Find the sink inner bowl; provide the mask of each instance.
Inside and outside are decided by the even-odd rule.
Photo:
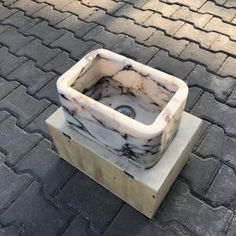
[[[120,82],[116,81],[111,77],[102,77],[99,81],[89,88],[83,91],[84,94],[105,105],[110,107],[115,110],[129,117],[147,125],[152,124],[161,110],[161,107],[156,104],[146,95],[140,90],[135,90],[128,87],[124,87]],[[127,80],[129,79],[127,76]]]
[[[165,106],[175,93],[169,90],[162,85],[159,84],[150,77],[137,72],[131,66],[123,65],[114,61],[112,62],[107,60],[98,58],[87,70],[84,75],[79,78],[72,86],[72,88],[97,101],[121,113],[146,125],[151,125]],[[82,87],[83,81],[87,77],[87,82],[90,81],[86,87]],[[107,68],[110,68],[109,72],[107,73]],[[91,74],[91,70],[95,72]]]

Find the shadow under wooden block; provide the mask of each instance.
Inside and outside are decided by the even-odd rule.
[[[66,123],[63,110],[60,108],[50,116],[46,121],[54,142],[61,157],[103,186],[122,199],[149,218],[153,216],[163,200],[171,186],[186,162],[189,155],[193,147],[201,133],[201,119],[185,112],[183,114],[178,133],[170,145],[156,165],[149,169],[142,169],[131,162],[126,158],[122,158],[115,155],[115,154],[87,138],[71,127]]]

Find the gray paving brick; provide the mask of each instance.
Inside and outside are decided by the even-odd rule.
[[[236,77],[236,73],[235,69],[236,63],[236,58],[230,57],[229,55],[220,68],[218,72],[220,75],[227,76],[232,76]]]
[[[2,122],[10,116],[10,115],[7,111],[1,110],[0,113],[0,122]]]
[[[236,23],[236,17],[230,22],[235,25]]]
[[[87,230],[88,224],[89,222],[84,218],[83,217],[78,215],[70,224],[68,228],[64,231],[63,236],[89,236],[93,234],[89,233],[88,232],[88,228]]]
[[[188,24],[184,24],[175,34],[175,38],[176,37],[180,39],[186,39],[186,38],[191,41],[193,41],[200,44],[202,47],[209,48],[216,39],[218,36],[218,34],[214,32],[207,32],[197,29],[195,29],[192,25]]]
[[[223,23],[221,19],[214,17],[213,17],[204,28],[205,29],[209,31],[214,31],[225,34],[229,36],[234,40],[236,40],[236,26],[224,22]]]
[[[8,6],[17,1],[15,0],[2,0],[2,2],[4,6]]]
[[[160,31],[156,31],[154,34],[149,37],[147,41],[145,41],[145,44],[152,46],[156,46],[166,50],[168,51],[170,55],[172,55],[176,57],[181,54],[182,51],[186,48],[189,43],[188,41],[184,40],[176,40],[172,38],[165,35],[164,32]]]
[[[24,63],[27,59],[24,57],[17,57],[10,53],[6,47],[1,47],[0,50],[0,74],[4,76],[4,77],[19,66]]]
[[[147,236],[145,235],[153,236],[160,235],[164,236],[191,235],[187,233],[189,232],[184,231],[179,227],[174,227],[171,223],[166,226],[167,227],[162,227],[156,224],[155,224],[140,213],[131,207],[126,204],[121,208],[121,209],[113,221],[107,229],[104,234],[104,236],[110,236],[108,235],[117,236],[121,235],[126,236],[132,235]]]
[[[8,8],[3,6],[1,2],[0,4],[0,21],[2,21],[6,18],[7,18],[16,12],[16,10],[12,9],[8,9]]]
[[[165,18],[163,18],[161,14],[155,13],[144,22],[144,25],[149,27],[151,26],[160,29],[164,30],[168,35],[174,35],[184,24],[184,22],[182,21],[173,21],[169,19]]]
[[[4,20],[3,19],[2,24],[8,24],[14,26],[19,29],[19,30],[23,32],[23,31],[28,29],[30,28],[38,22],[41,20],[39,19],[34,19],[25,15],[23,12],[19,11],[18,11],[12,15]]]
[[[220,128],[214,125],[214,126],[210,128],[206,135],[197,149],[197,153],[204,157],[211,157],[211,156],[228,164],[236,168],[236,162],[235,158],[236,148],[236,140],[233,138],[231,138],[224,134],[224,131]]]
[[[235,202],[236,188],[236,178],[235,171],[231,168],[226,165],[222,165],[213,182],[206,195],[206,199],[210,201],[214,206],[225,205],[229,206],[231,208],[232,201],[233,202]],[[236,210],[236,206],[235,204],[235,208]]]
[[[183,0],[162,0],[162,2],[170,3],[174,3],[179,5],[181,6],[183,5],[188,7],[192,10],[196,10],[200,8],[206,0],[197,0],[193,1]]]
[[[91,30],[96,27],[96,24],[94,23],[88,23],[81,20],[77,17],[73,15],[70,16],[57,24],[56,27],[60,28],[64,28],[74,32],[75,36],[80,37],[78,38],[82,37]]]
[[[235,119],[236,111],[235,109],[224,104],[216,101],[214,98],[214,96],[210,94],[205,92],[201,97],[192,110],[193,114],[198,116],[199,117],[204,118],[222,126],[223,126],[226,132],[227,133],[231,135],[236,135],[236,126]]]
[[[46,73],[43,71],[35,67],[35,65],[33,61],[29,60],[23,64],[7,76],[8,80],[16,80],[23,84],[27,87],[27,91],[31,94],[32,94],[36,93],[39,89],[48,83],[55,75],[54,73]]]
[[[10,26],[0,25],[0,34],[4,33],[4,31],[6,31],[9,27],[10,29]]]
[[[4,79],[0,77],[0,101],[3,98],[11,92],[18,86],[19,86],[19,83],[15,82],[16,81],[9,82]]]
[[[15,226],[9,226],[5,227],[1,227],[0,230],[0,236],[19,236],[21,233],[19,227]]]
[[[226,234],[226,236],[235,236],[236,234],[236,216],[234,216],[231,222],[228,230]]]
[[[0,198],[0,209],[2,209],[8,205],[11,201],[15,199],[24,186],[25,186],[30,183],[30,182],[32,178],[28,175],[25,174],[21,175],[17,174],[11,170],[5,165],[4,164],[0,164],[0,189],[1,193]]]
[[[16,29],[10,26],[2,26],[2,28],[5,28],[4,32],[1,33],[0,38],[0,43],[4,45],[5,45],[10,48],[10,51],[15,53],[17,51],[26,45],[34,39],[31,37],[26,37],[19,33],[18,33]]]
[[[22,86],[19,86],[11,93],[3,99],[0,102],[0,108],[2,109],[6,109],[10,111],[18,117],[18,122],[19,126],[23,127],[25,126],[38,115],[48,106],[49,106],[49,102],[44,100],[40,101],[37,100],[31,96],[26,93],[26,88]]]
[[[183,62],[174,58],[169,56],[168,53],[162,50],[160,50],[152,59],[148,64],[149,65],[152,67],[159,69],[165,72],[173,75],[184,80],[187,76],[195,66],[195,64],[191,62]]]
[[[39,135],[33,134],[29,134],[24,131],[16,125],[16,119],[12,117],[7,118],[7,119],[0,123],[0,131],[1,135],[0,144],[0,148],[6,152],[6,159],[5,157],[6,162],[12,165],[27,152],[32,149],[33,146],[39,142],[41,138]]]
[[[207,66],[209,69],[216,72],[219,68],[225,59],[226,57],[226,55],[222,53],[213,53],[209,51],[205,50],[201,48],[196,44],[194,43],[190,43],[184,50],[179,57],[185,60],[191,60],[196,61]]]
[[[52,80],[46,85],[37,92],[36,95],[37,98],[45,98],[57,104],[58,105],[60,105],[60,103],[56,87],[56,84],[57,78],[55,78]]]
[[[125,36],[123,35],[119,35],[106,31],[103,26],[98,26],[86,34],[83,38],[83,39],[88,40],[95,40],[95,41],[103,44],[105,48],[110,49],[116,44],[120,41],[124,40]]]
[[[197,65],[193,71],[190,74],[187,79],[187,82],[189,86],[199,86],[206,90],[207,90],[213,93],[219,100],[226,101],[230,94],[236,82],[233,78],[229,77],[227,77],[223,78],[217,75],[208,72],[203,66]]]
[[[35,25],[31,28],[23,32],[27,35],[32,35],[39,38],[47,45],[49,44],[61,36],[65,33],[64,30],[55,29],[54,27],[48,25],[48,23],[44,21],[42,21]]]
[[[219,51],[225,52],[227,54],[234,55],[232,56],[236,55],[236,49],[235,51],[236,46],[236,42],[230,40],[227,36],[223,35],[220,35],[215,42],[211,45],[210,49],[216,51],[216,52]]]
[[[61,52],[44,66],[44,70],[54,71],[60,74],[62,74],[68,70],[70,68],[77,62],[75,61],[70,58],[69,57],[68,53],[62,52]]]
[[[72,175],[74,169],[71,165],[59,158],[59,157],[51,148],[51,143],[45,139],[42,141],[29,152],[24,157],[21,161],[17,163],[16,167],[15,167],[17,171],[29,172],[38,177],[41,182],[43,182],[43,188],[45,195],[49,196],[55,192],[64,182],[66,180]]]
[[[222,7],[227,0],[211,0],[214,2],[219,5],[222,5]]]
[[[41,9],[33,14],[34,17],[39,17],[43,19],[48,21],[51,25],[55,25],[59,23],[61,21],[65,19],[70,16],[70,14],[66,12],[61,12],[54,10],[52,6],[47,5],[47,6]]]
[[[123,17],[127,17],[132,19],[139,24],[141,24],[150,17],[153,13],[153,12],[147,10],[147,11],[140,10],[136,8],[135,8],[130,4],[125,4],[117,11],[116,11],[114,15]]]
[[[115,33],[122,33],[130,36],[134,38],[139,42],[143,43],[143,41],[147,39],[151,35],[152,35],[155,30],[154,28],[148,27],[142,27],[141,25],[135,24],[135,22],[131,20],[124,18],[120,17],[116,17],[106,14],[106,12],[102,10],[97,10],[93,15],[88,18],[88,21],[98,22],[100,24],[104,26],[107,30],[112,32]]]
[[[60,50],[56,49],[52,49],[43,45],[40,40],[36,39],[35,39],[24,47],[22,48],[18,51],[17,52],[18,55],[22,55],[26,56],[35,61],[35,64],[40,67],[41,67],[44,65],[54,57],[58,54],[59,54]]]
[[[145,4],[148,0],[126,0],[124,1],[135,6],[139,8],[140,7]],[[121,1],[122,3],[122,0],[113,0],[119,2]]]
[[[41,133],[47,137],[47,138],[51,138],[47,127],[45,121],[50,115],[58,109],[58,107],[56,105],[52,104],[46,109],[30,123],[26,128],[26,130],[30,132],[30,133],[35,132]]]
[[[236,5],[235,1],[231,0],[227,0],[224,6],[229,8],[232,7],[233,8],[234,7],[235,9]]]
[[[115,12],[125,4],[121,2],[118,2],[110,0],[101,0],[97,1],[92,0],[88,0],[85,5],[92,7],[96,7],[104,9],[105,11],[111,14],[113,14]],[[83,2],[85,2],[84,0]]]
[[[225,232],[230,221],[232,216],[232,212],[224,207],[213,208],[196,198],[191,195],[188,188],[186,184],[177,181],[173,187],[165,200],[159,209],[154,219],[155,221],[165,223],[169,222],[176,221],[180,223],[189,229],[193,234],[200,235],[221,235]]]
[[[40,10],[42,8],[46,6],[46,4],[42,3],[37,3],[33,1],[29,0],[19,0],[12,4],[11,5],[12,8],[16,8],[25,11],[23,12],[27,12],[27,14],[31,15],[36,12]]]
[[[192,23],[196,26],[199,27],[204,27],[212,17],[212,15],[208,14],[200,14],[196,12],[192,11],[191,11],[186,7],[182,6],[177,9],[171,17],[172,19],[181,20]]]
[[[33,182],[17,199],[16,201],[12,203],[10,207],[0,216],[0,219],[2,223],[6,224],[13,221],[17,224],[23,224],[24,226],[25,235],[35,235],[35,232],[37,232],[36,235],[49,235],[47,236],[55,235],[66,225],[70,218],[71,214],[63,210],[61,210],[51,204],[41,195],[39,183]]]
[[[173,15],[180,6],[176,5],[172,5],[166,4],[162,2],[158,1],[148,1],[143,5],[141,7],[142,9],[147,10],[158,12],[163,14],[163,15],[168,17]]]
[[[203,90],[197,87],[191,87],[190,89],[189,87],[189,92],[186,105],[185,107],[185,111],[190,112],[192,108],[197,101],[199,99],[203,92]]]
[[[191,154],[186,164],[180,174],[180,176],[186,180],[190,186],[190,187],[194,193],[202,197],[204,196],[210,186],[211,182],[213,179],[220,165],[216,160],[211,158],[207,159],[202,159],[197,156],[193,154]],[[201,176],[201,178],[198,177]]]
[[[112,51],[113,51],[119,54],[124,55],[130,58],[145,64],[153,57],[156,52],[159,50],[153,47],[145,47],[136,43],[135,42],[133,39],[127,37],[125,38],[112,47]]]
[[[63,8],[63,11],[68,11],[75,14],[76,15],[81,19],[86,19],[90,16],[95,12],[97,8],[94,8],[88,7],[84,5],[83,5],[78,1],[74,1],[72,2]]]
[[[77,60],[86,54],[86,52],[87,52],[93,49],[94,46],[95,48],[96,43],[94,42],[88,41],[90,42],[86,42],[74,37],[72,33],[68,32],[61,37],[55,41],[50,45],[53,47],[57,47],[61,48],[66,51],[69,52],[72,57],[76,60]]]
[[[204,13],[212,14],[213,15],[218,16],[224,20],[230,22],[233,18],[234,17],[236,12],[235,9],[229,9],[219,6],[214,3],[210,1],[204,1],[205,3],[199,10],[199,12]]]
[[[90,218],[95,231],[95,233],[99,233],[103,231],[108,224],[109,224],[120,208],[122,204],[121,200],[119,199],[107,190],[80,172],[78,171],[69,182],[63,187],[55,198],[56,201],[62,204],[66,204],[78,211],[83,213],[85,216]]]
[[[228,99],[226,103],[231,106],[236,107],[236,88],[234,88]]]
[[[79,18],[86,21],[87,22],[93,22],[99,25],[104,25],[105,22],[110,19],[115,19],[113,18],[115,17],[110,14],[105,14],[107,13],[103,10],[98,8],[90,8],[84,5],[82,5],[82,8],[84,9],[84,13],[80,14]],[[79,13],[74,12],[74,14],[78,16]],[[79,4],[75,4],[79,7],[80,7]],[[74,5],[75,3],[75,2],[73,3]],[[83,13],[83,9],[82,11]]]
[[[75,0],[66,0],[68,1],[62,0],[37,0],[37,2],[43,2],[47,3],[51,5],[53,5],[54,8],[57,9],[61,10],[63,8],[71,2]]]

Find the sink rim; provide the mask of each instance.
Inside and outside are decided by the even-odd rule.
[[[188,87],[185,82],[171,75],[135,61],[124,56],[115,53],[105,49],[97,49],[90,52],[72,67],[62,75],[61,75],[57,81],[57,89],[60,96],[65,97],[71,102],[75,102],[82,106],[86,110],[103,123],[120,131],[121,132],[126,133],[135,137],[145,139],[150,139],[161,134],[164,130],[166,126],[180,109],[183,111],[186,101],[188,93]],[[118,62],[124,62],[128,65],[132,65],[135,70],[145,75],[150,75],[151,78],[158,82],[162,81],[161,84],[166,80],[174,83],[177,87],[177,89],[172,97],[163,109],[157,116],[151,125],[146,125],[123,114],[91,98],[72,88],[71,86],[78,78],[80,74],[89,62],[93,61],[98,55],[106,59],[114,60]],[[159,81],[155,78],[158,77]]]

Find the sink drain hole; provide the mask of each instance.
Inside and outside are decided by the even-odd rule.
[[[130,107],[132,106],[125,105],[121,105],[117,107],[116,106],[115,110],[129,117],[134,119],[136,115],[136,113],[134,109],[135,108]]]

